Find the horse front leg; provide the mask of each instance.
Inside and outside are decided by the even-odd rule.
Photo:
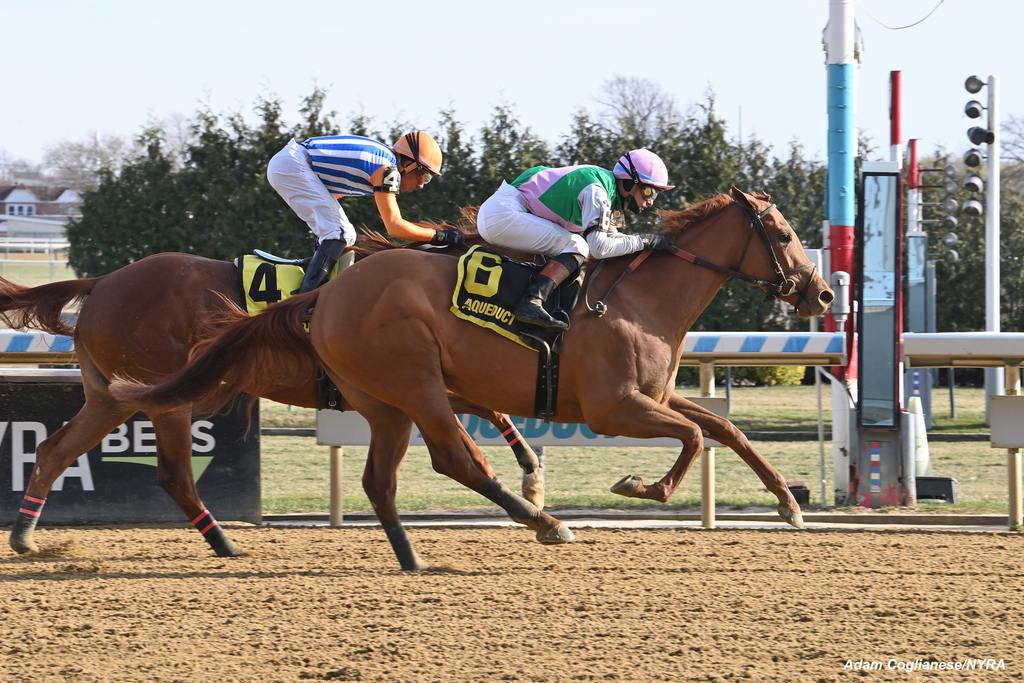
[[[545,493],[543,468],[538,456],[506,414],[493,411],[449,393],[449,399],[453,412],[473,414],[488,421],[498,430],[511,448],[522,471],[521,489],[524,498],[540,509],[544,508]]]
[[[639,475],[627,475],[613,484],[610,490],[614,493],[628,497],[641,498],[666,502],[679,485],[698,454],[703,450],[703,438],[701,430],[697,425],[664,405],[639,392],[634,392],[622,400],[607,414],[596,420],[587,419],[592,428],[606,434],[644,438],[669,437],[679,439],[683,447],[676,461],[668,472],[655,484],[647,485]]]
[[[779,502],[778,511],[781,518],[796,528],[803,529],[804,525],[800,508],[782,475],[752,446],[744,434],[730,421],[683,397],[673,394],[669,400],[669,408],[696,424],[712,438],[723,445],[729,447],[752,469],[768,490],[776,496]]]

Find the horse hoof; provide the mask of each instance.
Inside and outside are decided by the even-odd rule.
[[[543,473],[543,469],[539,468],[528,474],[524,474],[522,480],[522,489],[523,497],[532,504],[539,510],[543,510],[545,501],[545,493]]]
[[[10,540],[10,546],[17,554],[24,554],[35,553],[39,551],[38,545],[28,538],[16,538],[12,537]]]
[[[797,529],[805,529],[805,524],[803,520],[801,511],[798,509],[794,511],[781,506],[777,509],[782,519]]]
[[[569,543],[573,542],[575,539],[574,535],[571,531],[565,524],[560,522],[556,526],[543,530],[538,530],[536,537],[539,542],[543,544],[553,545]]]
[[[628,475],[615,482],[610,488],[610,492],[627,497],[641,497],[642,493],[646,488],[641,477],[633,475]]]
[[[404,571],[411,572],[426,571],[430,569],[430,565],[416,558],[412,563],[406,564],[401,564],[401,570]]]

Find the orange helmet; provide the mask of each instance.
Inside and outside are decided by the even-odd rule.
[[[393,144],[393,151],[415,161],[420,166],[435,176],[441,175],[442,157],[442,152],[437,142],[426,131],[413,131],[402,136]]]

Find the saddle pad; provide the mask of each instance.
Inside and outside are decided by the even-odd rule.
[[[259,314],[270,304],[289,298],[301,285],[304,275],[304,271],[301,265],[273,262],[252,254],[246,254],[236,260],[247,312],[251,315]]]
[[[458,261],[456,286],[453,292],[451,311],[457,317],[495,332],[527,348],[536,349],[519,332],[512,311],[522,295],[534,270],[531,266],[513,261],[502,255],[477,245],[470,248]]]

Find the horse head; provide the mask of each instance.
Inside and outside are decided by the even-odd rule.
[[[741,278],[759,286],[768,296],[789,303],[802,318],[818,316],[825,312],[835,298],[834,293],[808,258],[798,236],[767,194],[750,195],[734,187],[729,193],[737,205],[743,208],[749,220],[745,245],[735,269]],[[751,248],[751,242],[757,243],[761,248]]]

